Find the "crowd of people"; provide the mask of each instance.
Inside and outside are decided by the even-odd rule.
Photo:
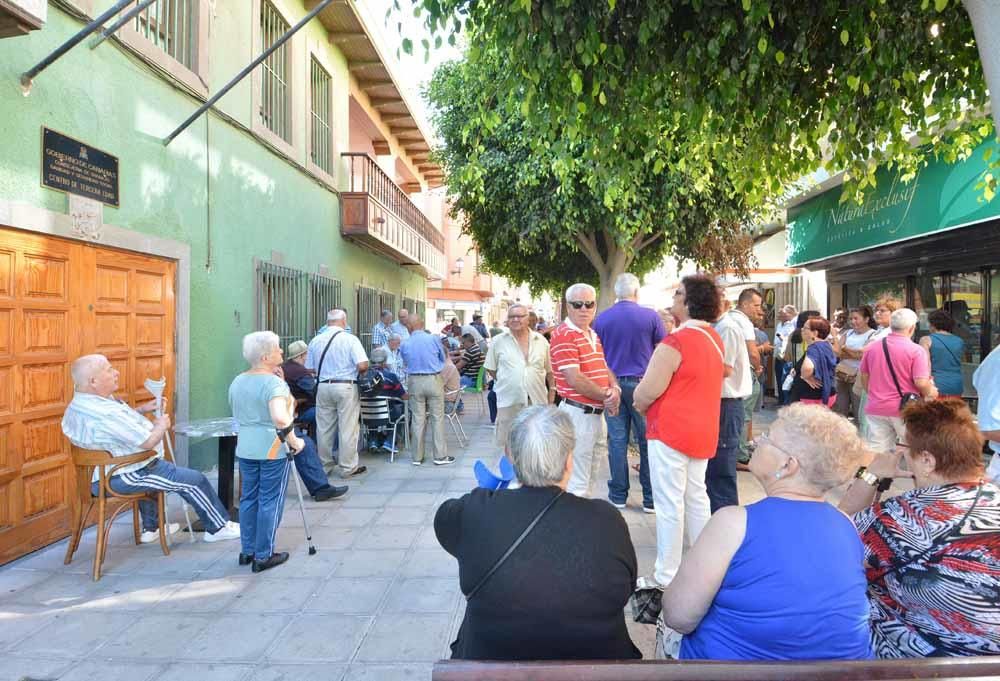
[[[626,273],[615,282],[616,303],[598,315],[596,289],[581,282],[566,289],[566,320],[549,328],[521,303],[508,308],[505,326],[449,323],[440,334],[427,330],[420,314],[385,311],[373,330],[370,354],[348,329],[346,311],[334,308],[316,337],[291,343],[285,360],[277,335],[265,330],[246,335],[242,351],[249,368],[234,379],[228,397],[239,431],[237,450],[242,481],[239,525],[231,522],[202,474],[161,460],[169,417],[151,420],[114,398],[118,374],[101,355],[81,358],[72,365],[76,390],[62,429],[77,446],[125,454],[151,449],[150,462],[116,472],[112,489],[179,491],[206,524],[206,541],[241,538],[240,563],[259,573],[288,561],[274,544],[292,466],[317,501],[342,498],[349,489],[328,479],[363,476],[361,428],[375,412],[389,424],[410,414],[412,465],[450,465],[443,421],[474,391],[489,393],[495,440],[513,463],[518,485],[502,491],[480,489],[440,505],[433,522],[440,544],[457,559],[467,607],[452,655],[472,659],[640,658],[625,625],[625,604],[654,593],[658,654],[686,659],[845,659],[1000,654],[1000,349],[987,356],[972,378],[979,395],[978,423],[961,397],[962,343],[944,309],[930,314],[931,333],[916,344],[917,314],[890,298],[825,319],[817,312],[780,308],[773,343],[763,333],[763,297],[755,289],[742,290],[731,309],[715,280],[702,274],[684,277],[666,311],[638,305],[639,279]],[[656,557],[651,575],[641,575],[622,511],[630,501],[629,446],[637,444],[641,511],[655,515]],[[750,424],[764,391],[772,354],[776,395],[783,406],[769,431],[752,439]],[[737,482],[740,461],[763,487],[765,499],[741,507]],[[378,428],[367,444],[394,451],[398,443]],[[912,478],[913,489],[881,501],[895,479]],[[142,507],[144,537],[157,526],[156,508]],[[593,489],[604,460],[610,470],[607,491]],[[997,452],[988,471],[984,468],[983,441]],[[838,508],[827,500],[834,489],[843,489]]]

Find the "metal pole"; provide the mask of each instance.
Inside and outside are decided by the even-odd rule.
[[[158,0],[143,0],[135,6],[109,27],[105,28],[97,38],[91,44],[89,48],[94,49],[102,43],[119,29],[141,12]]]
[[[210,98],[192,114],[176,129],[164,139],[163,144],[167,146],[180,134],[255,68],[286,42],[299,30],[335,0],[322,0],[318,5],[289,30],[223,87],[220,91]]]
[[[119,0],[116,4],[88,24],[75,35],[57,48],[36,65],[21,75],[20,80],[23,92],[27,96],[30,92],[34,78],[101,26],[110,18],[122,10],[134,0]]]

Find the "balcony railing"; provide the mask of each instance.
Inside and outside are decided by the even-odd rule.
[[[371,157],[363,153],[343,153],[343,157],[349,161],[349,190],[342,193],[341,210],[341,228],[343,236],[362,243],[401,264],[419,266],[428,278],[442,278],[445,269],[444,238],[432,223]]]

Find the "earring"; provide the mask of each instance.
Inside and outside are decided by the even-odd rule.
[[[779,471],[774,474],[775,479],[778,480],[782,477],[782,475],[780,471]]]

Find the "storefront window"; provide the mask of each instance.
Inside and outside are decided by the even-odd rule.
[[[874,308],[875,301],[886,296],[894,297],[905,303],[906,297],[906,282],[904,278],[879,281],[863,282],[848,284],[847,289],[846,301],[849,308],[857,307],[863,305],[868,305]]]
[[[929,333],[928,315],[935,310],[945,306],[944,278],[940,276],[926,275],[918,275],[915,279],[913,295],[913,308],[918,316],[918,323],[917,330],[914,336],[914,340],[918,340]]]
[[[983,279],[980,271],[970,273],[956,273],[951,276],[951,292],[950,301],[945,305],[945,309],[950,312],[955,321],[954,333],[965,342],[965,351],[964,362],[978,365],[981,360],[980,343],[983,318]]]
[[[992,349],[1000,345],[1000,270],[993,269],[991,274],[990,281],[990,291],[991,311],[990,315],[991,323],[991,336],[989,346]]]

